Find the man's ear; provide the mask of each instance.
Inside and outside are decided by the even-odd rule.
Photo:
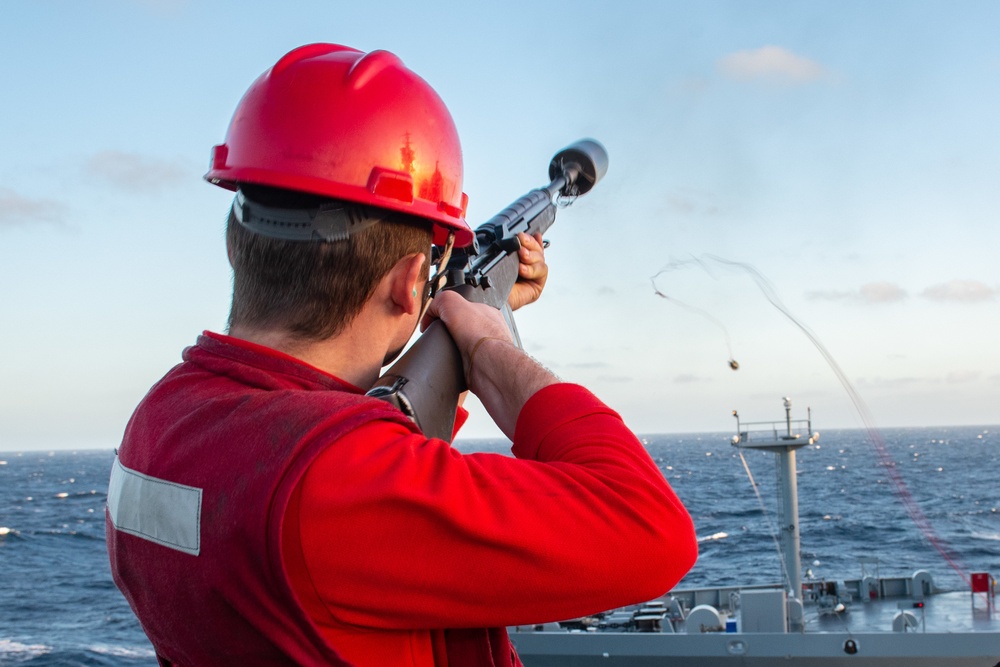
[[[421,304],[421,291],[423,287],[423,268],[425,260],[425,253],[417,253],[403,256],[390,271],[390,296],[393,302],[407,314],[414,314],[419,311]]]

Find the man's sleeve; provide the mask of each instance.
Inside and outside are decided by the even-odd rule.
[[[298,523],[304,562],[319,599],[337,622],[367,627],[400,629],[498,626],[560,620],[657,597],[670,589],[694,563],[697,548],[692,524],[688,514],[642,446],[617,415],[582,387],[562,384],[544,388],[529,400],[519,417],[513,451],[518,458],[486,453],[462,454],[440,440],[428,440],[392,423],[373,422],[339,439],[313,463],[300,486]]]

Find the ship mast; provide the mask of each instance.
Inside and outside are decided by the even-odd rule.
[[[802,594],[799,517],[796,466],[796,450],[813,443],[819,438],[819,433],[811,434],[811,409],[807,408],[808,419],[793,421],[791,417],[791,398],[783,397],[786,414],[785,422],[756,422],[740,423],[738,412],[734,411],[733,415],[737,420],[737,435],[733,437],[732,444],[740,448],[770,451],[778,457],[776,468],[779,498],[778,517],[780,527],[779,540],[781,555],[788,580],[789,596],[801,602]],[[806,427],[805,437],[793,431],[796,425]]]

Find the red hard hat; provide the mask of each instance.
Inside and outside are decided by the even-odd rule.
[[[462,191],[463,166],[460,142],[452,119],[442,100],[426,82],[404,66],[396,56],[383,50],[365,53],[337,44],[310,44],[291,51],[257,79],[239,102],[223,143],[214,147],[206,180],[234,191],[242,183],[265,185],[369,205],[426,218],[434,223],[434,243],[442,245],[453,230],[456,248],[470,244],[474,235],[464,218],[468,199]]]

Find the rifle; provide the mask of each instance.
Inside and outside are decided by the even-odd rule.
[[[515,342],[521,348],[521,343],[507,299],[518,277],[518,233],[542,234],[554,223],[558,205],[588,192],[607,171],[608,155],[602,144],[590,139],[583,139],[555,154],[549,166],[550,184],[531,191],[476,229],[474,242],[468,247],[455,250],[443,270],[445,283],[439,289],[454,290],[470,301],[488,304],[502,310]],[[439,321],[434,321],[395,364],[382,375],[367,395],[388,401],[413,420],[426,436],[451,441],[459,395],[467,389],[460,353],[444,325]]]

